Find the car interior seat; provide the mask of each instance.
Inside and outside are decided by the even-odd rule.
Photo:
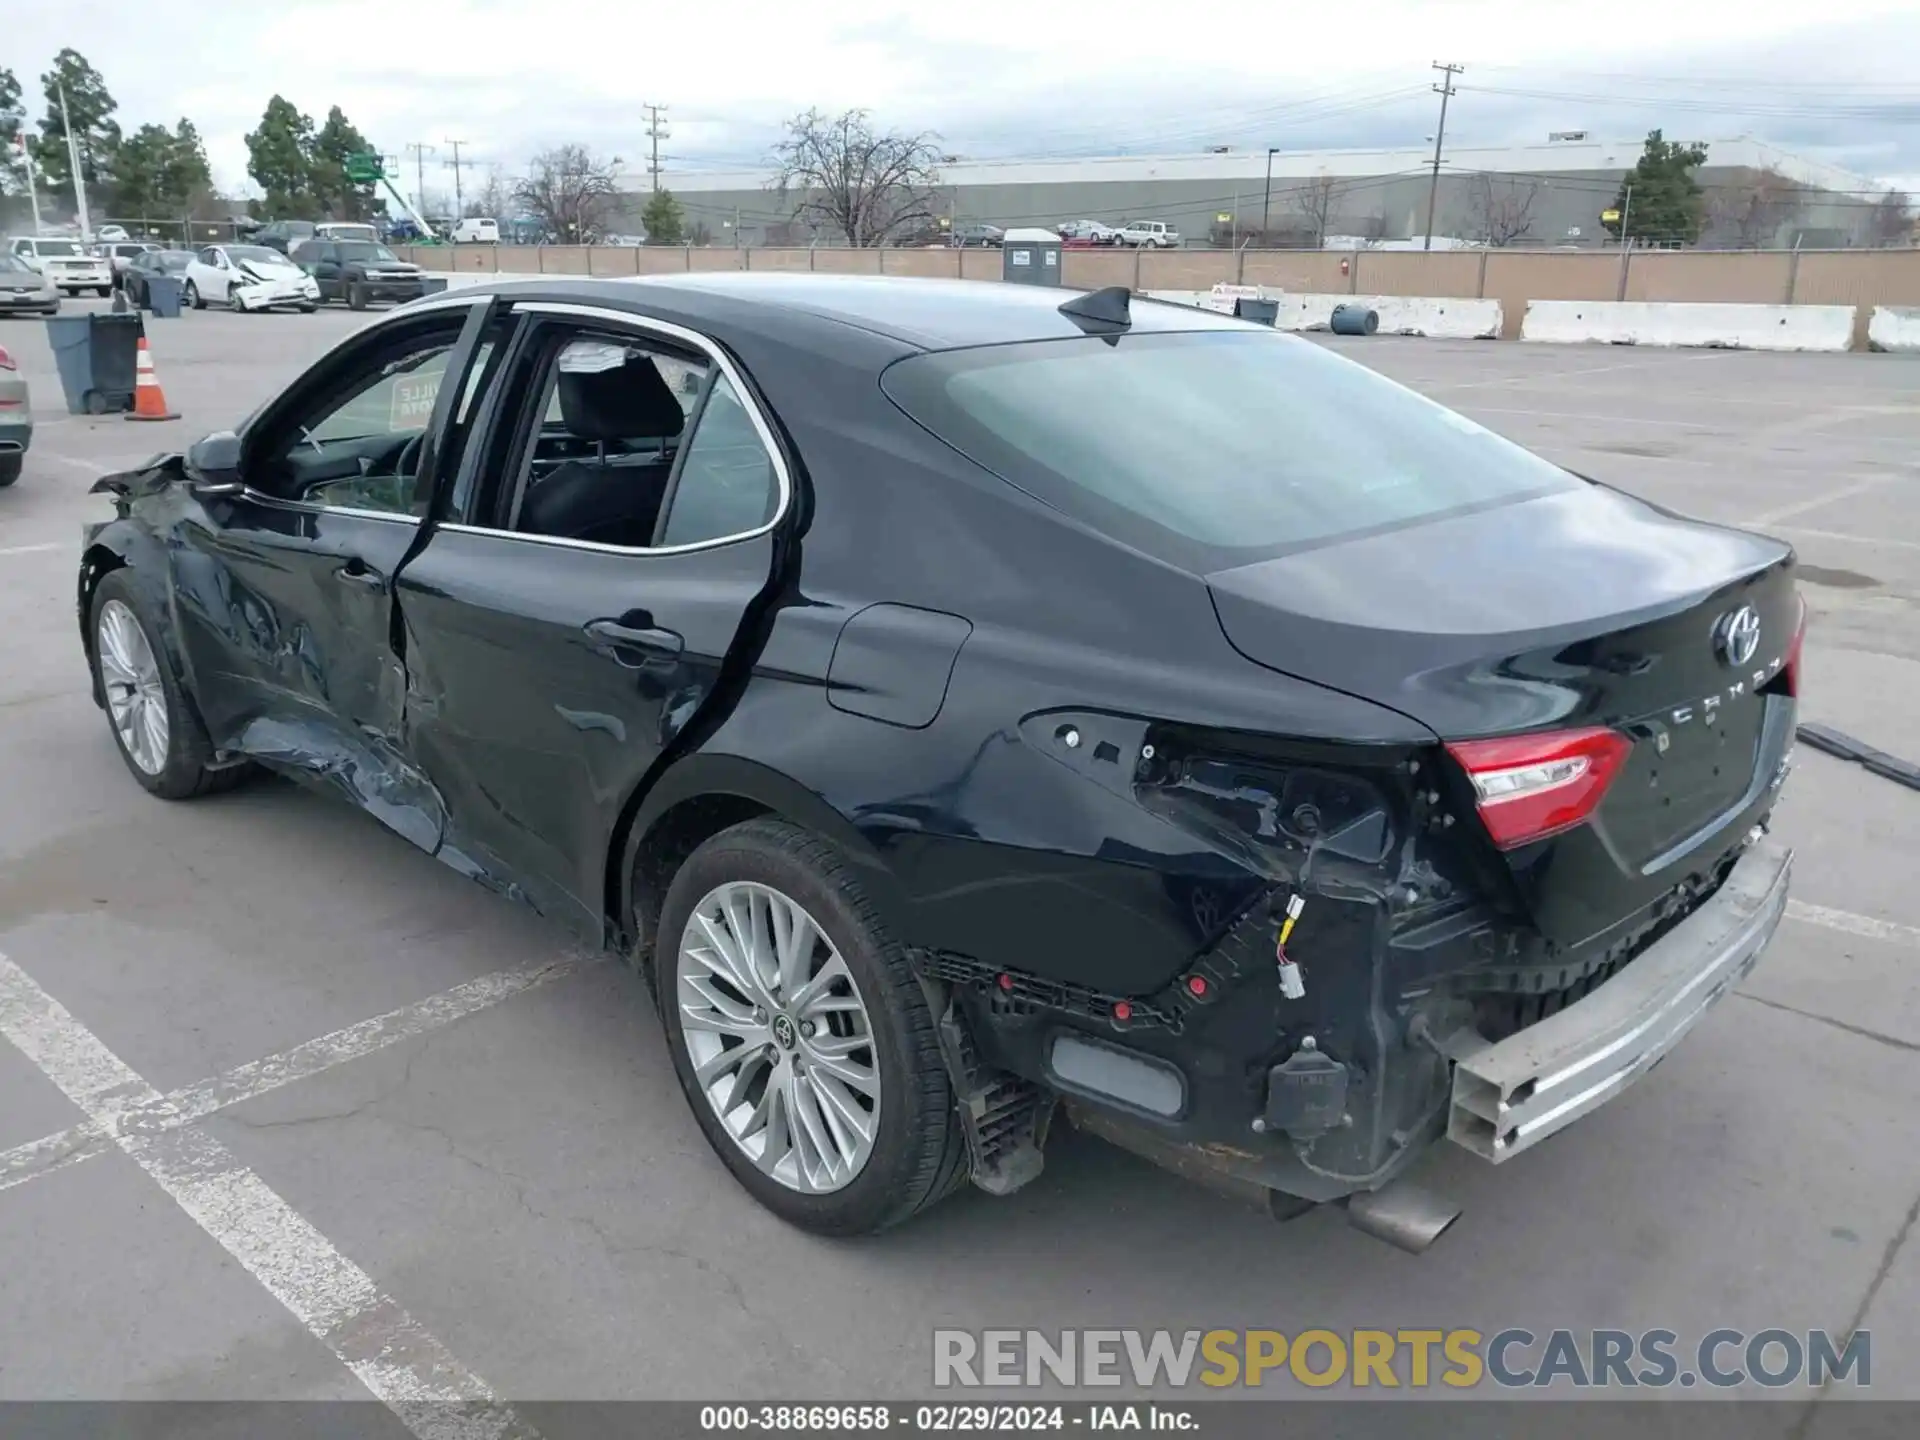
[[[595,371],[561,371],[556,382],[562,418],[571,436],[595,443],[596,455],[567,461],[533,484],[523,502],[517,528],[527,533],[645,548],[650,542],[672,469],[675,446],[686,420],[680,402],[649,356],[631,355],[618,367]],[[658,451],[636,454],[617,448],[636,441],[658,441]]]

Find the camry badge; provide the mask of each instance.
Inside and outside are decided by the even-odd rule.
[[[1721,618],[1715,628],[1714,640],[1716,649],[1723,663],[1734,668],[1744,667],[1751,659],[1759,647],[1761,632],[1760,619],[1751,605],[1744,605]]]

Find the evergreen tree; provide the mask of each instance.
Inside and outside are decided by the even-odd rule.
[[[1640,159],[1623,180],[1612,208],[1620,218],[1602,221],[1609,234],[1621,239],[1623,225],[1626,236],[1639,243],[1694,243],[1701,233],[1705,210],[1702,192],[1694,173],[1707,159],[1706,145],[1665,140],[1660,129],[1649,133]]]

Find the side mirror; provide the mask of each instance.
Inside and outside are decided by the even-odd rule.
[[[233,431],[221,431],[205,436],[186,451],[186,468],[189,484],[195,496],[203,498],[239,495],[245,488],[242,476],[242,441]]]

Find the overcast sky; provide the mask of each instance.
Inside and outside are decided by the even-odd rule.
[[[1920,12],[1914,1],[1610,0],[1602,6],[1563,0],[1348,0],[1340,5],[1277,6],[1269,0],[1181,0],[1177,4],[1119,5],[1113,0],[915,0],[721,0],[706,5],[640,6],[628,0],[304,0],[298,4],[200,0],[180,10],[131,11],[123,0],[11,0],[0,61],[16,69],[37,119],[40,75],[60,46],[74,45],[106,76],[123,128],[188,116],[201,128],[220,185],[246,185],[244,136],[276,91],[319,119],[336,102],[382,151],[399,155],[410,141],[431,144],[427,188],[448,189],[449,139],[463,140],[462,157],[512,173],[535,150],[570,140],[622,158],[637,178],[645,155],[643,102],[668,105],[667,173],[761,161],[785,117],[805,108],[869,107],[885,127],[938,130],[950,151],[978,157],[1199,150],[1210,144],[1294,149],[1420,144],[1434,132],[1433,60],[1466,64],[1446,132],[1461,143],[1543,140],[1548,129],[1582,128],[1628,138],[1660,124],[1677,139],[1752,135],[1905,187],[1920,189]]]

